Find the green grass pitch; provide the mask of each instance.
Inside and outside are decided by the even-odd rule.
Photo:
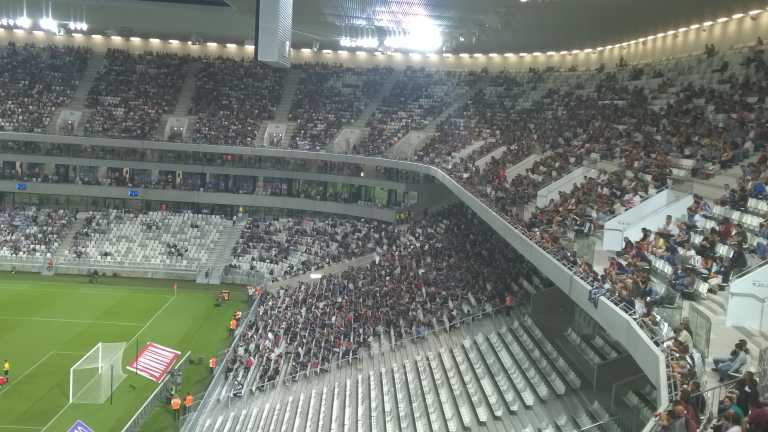
[[[7,358],[12,362],[11,383],[0,390],[0,432],[64,431],[79,418],[97,432],[120,430],[157,386],[154,382],[125,370],[128,376],[113,394],[113,404],[94,405],[68,404],[69,369],[99,342],[133,342],[125,348],[123,367],[135,356],[136,339],[142,345],[150,340],[185,353],[191,350],[193,358],[204,357],[203,365],[189,365],[184,371],[182,392],[199,393],[208,383],[207,357],[224,349],[228,345],[227,324],[236,308],[246,309],[246,297],[243,288],[225,287],[233,291],[233,299],[220,308],[214,308],[214,292],[224,286],[202,286],[189,282],[178,282],[177,296],[173,296],[172,281],[101,277],[98,284],[89,284],[85,277],[67,276],[42,277],[38,275],[0,273],[0,361]],[[147,431],[167,431],[175,428],[166,406],[155,410],[141,429]]]

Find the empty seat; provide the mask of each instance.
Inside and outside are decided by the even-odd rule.
[[[270,407],[271,409],[271,403],[266,403],[262,411],[260,419],[258,425],[257,432],[266,432],[266,431],[270,417],[269,417],[271,412]]]
[[[292,429],[289,430],[292,432],[299,432],[305,430],[306,424],[307,416],[309,412],[308,407],[308,403],[306,399],[306,395],[303,391],[299,397],[298,403],[297,404],[295,418],[293,422]]]
[[[496,332],[490,334],[488,338],[498,355],[507,372],[522,398],[524,404],[529,407],[533,406],[535,401],[535,397],[527,382],[524,378],[521,372],[509,353],[508,350]]]
[[[368,374],[368,382],[371,387],[371,432],[379,432],[381,429],[381,422],[379,416],[379,411],[381,408],[381,402],[379,402],[379,395],[380,395],[378,387],[376,384],[376,375],[372,370]]]
[[[391,389],[391,380],[387,370],[382,368],[381,371],[381,382],[383,398],[384,412],[384,423],[386,432],[394,432],[398,430],[396,426],[395,411],[394,393]]]
[[[466,354],[476,373],[477,377],[490,405],[491,410],[495,417],[501,417],[504,411],[501,399],[492,379],[486,369],[486,367],[478,348],[474,343],[472,339],[465,339],[462,343]]]
[[[349,432],[353,429],[352,420],[352,408],[353,404],[352,402],[354,399],[352,395],[353,391],[351,382],[348,378],[345,382],[344,410],[343,423],[343,432]]]
[[[523,316],[522,319],[523,324],[539,343],[544,352],[552,359],[555,366],[561,372],[572,388],[577,389],[580,387],[581,383],[580,379],[569,365],[565,361],[559,353],[544,335],[529,316]]]
[[[514,389],[514,385],[508,375],[503,369],[503,367],[496,357],[491,347],[484,334],[478,334],[475,339],[482,355],[490,370],[492,376],[497,384],[509,410],[514,412],[518,410],[520,404]]]
[[[534,364],[538,366],[543,376],[547,378],[549,382],[556,394],[561,395],[565,394],[566,390],[565,384],[560,377],[554,370],[549,358],[543,354],[539,347],[524,330],[517,320],[512,320],[512,327],[516,335],[526,349]]]
[[[470,427],[463,420],[461,414],[454,409],[453,399],[450,394],[449,384],[443,370],[434,354],[430,352],[427,356],[430,370],[434,379],[435,387],[438,394],[449,432],[456,432],[462,429],[462,427]]]
[[[370,409],[370,403],[371,399],[370,390],[366,385],[368,381],[362,374],[359,374],[357,378],[357,432],[371,432],[370,424],[372,413]]]
[[[466,428],[469,428],[472,423],[472,418],[470,404],[463,385],[457,373],[452,360],[449,363],[447,357],[449,354],[442,348],[439,353],[441,363],[448,381],[450,388],[453,393],[462,421]],[[434,371],[435,365],[432,365]],[[430,363],[433,361],[430,358]]]
[[[328,428],[329,420],[326,418],[328,414],[328,409],[329,399],[333,396],[329,396],[328,387],[323,387],[319,405],[319,414],[317,422],[317,432],[325,432]]]
[[[417,356],[415,360],[423,394],[427,412],[429,417],[433,432],[441,432],[445,430],[444,423],[446,420],[441,410],[440,405],[441,401],[438,396],[431,372],[426,362],[423,357]],[[450,429],[450,423],[447,429],[452,432],[459,429]],[[448,409],[446,402],[443,409]]]
[[[338,423],[340,416],[339,412],[341,408],[340,391],[340,387],[337,381],[334,385],[333,396],[331,404],[331,413],[330,428],[330,432],[337,432]]]
[[[506,327],[500,330],[500,334],[512,353],[515,359],[533,386],[537,393],[543,400],[547,400],[551,395],[550,390],[539,373],[531,363],[523,350]]]
[[[280,432],[289,432],[294,423],[296,417],[296,413],[294,411],[295,406],[294,403],[295,400],[293,396],[289,396],[288,400],[286,404],[285,410],[280,428]]]
[[[420,387],[419,379],[414,369],[412,361],[407,361],[404,366],[406,378],[406,382],[410,396],[412,407],[413,417],[413,421],[417,432],[426,432],[430,430],[427,410],[425,408],[425,399]]]
[[[282,406],[281,403],[278,402],[273,411],[272,417],[269,426],[268,432],[277,432],[278,427],[282,412],[281,410]]]

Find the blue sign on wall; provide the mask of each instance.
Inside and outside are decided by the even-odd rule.
[[[80,420],[77,420],[68,430],[67,432],[92,432],[94,431],[85,424],[85,423]]]
[[[137,190],[129,190],[128,192],[128,196],[131,198],[137,198],[140,196],[140,192]]]
[[[17,183],[16,186],[16,190],[22,191],[27,190],[27,184],[23,183]]]

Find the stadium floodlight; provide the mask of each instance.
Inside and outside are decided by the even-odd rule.
[[[46,17],[39,20],[39,25],[41,29],[52,32],[57,33],[58,31],[58,21],[50,17]]]
[[[15,25],[21,28],[26,29],[30,28],[32,24],[32,20],[29,17],[25,16],[21,16],[23,17],[18,17],[15,22]]]
[[[70,369],[69,384],[69,403],[101,404],[106,401],[117,387],[126,377],[122,367],[122,360],[125,343],[99,343]]]

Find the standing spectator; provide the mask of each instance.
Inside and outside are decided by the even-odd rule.
[[[173,412],[174,419],[177,423],[181,420],[180,419],[181,400],[177,394],[172,395],[171,404],[171,408]]]

